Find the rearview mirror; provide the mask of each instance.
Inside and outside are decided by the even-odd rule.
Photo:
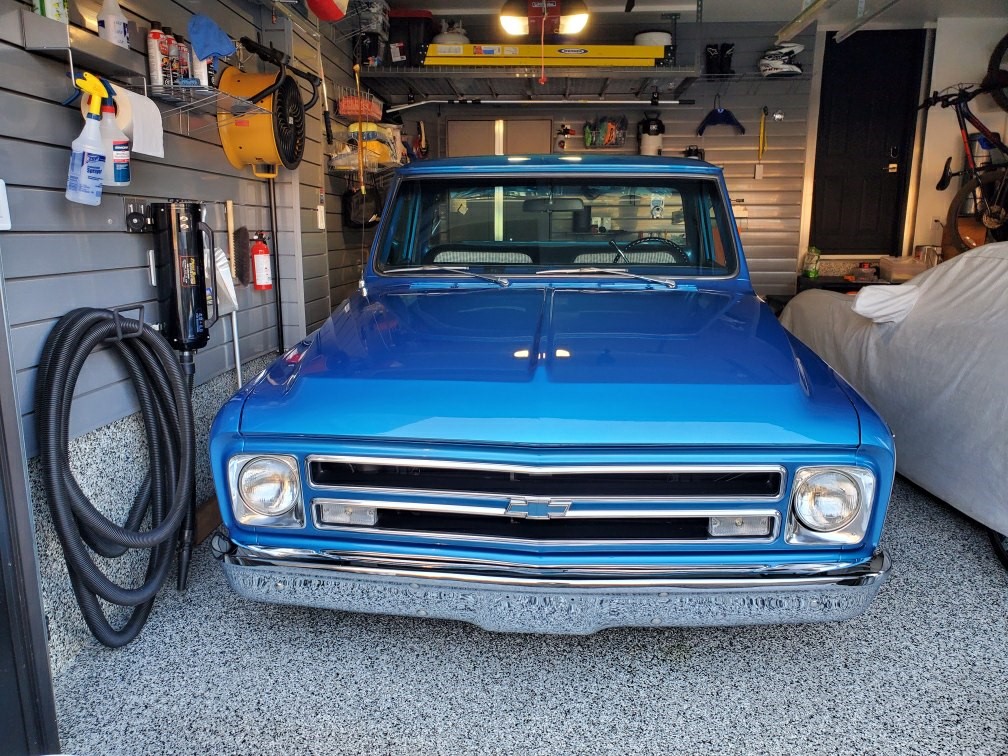
[[[556,198],[536,198],[524,200],[522,208],[524,212],[539,212],[578,211],[584,209],[584,203],[581,198],[573,197],[558,197]]]

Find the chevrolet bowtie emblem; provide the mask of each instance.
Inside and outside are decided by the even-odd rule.
[[[559,500],[553,500],[546,498],[513,498],[509,502],[506,512],[508,516],[541,520],[564,517],[571,505],[571,501]]]

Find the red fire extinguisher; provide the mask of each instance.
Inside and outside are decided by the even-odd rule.
[[[255,290],[263,291],[272,289],[273,285],[272,280],[272,273],[270,261],[270,252],[268,247],[262,237],[257,236],[254,240],[250,250],[252,258],[253,276],[253,285]]]

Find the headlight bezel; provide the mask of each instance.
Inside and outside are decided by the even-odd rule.
[[[799,467],[795,472],[791,490],[787,520],[785,528],[785,542],[796,545],[855,545],[861,543],[866,536],[874,503],[877,481],[874,471],[867,467],[850,465],[815,465]],[[856,485],[859,500],[856,512],[848,523],[831,530],[818,530],[809,526],[797,512],[797,499],[801,488],[814,478],[825,473],[833,473],[846,477]]]
[[[258,453],[258,454],[236,454],[228,460],[228,477],[232,511],[237,521],[242,525],[287,528],[304,528],[305,520],[300,466],[296,457],[283,454]],[[242,494],[241,487],[242,475],[250,464],[260,460],[267,460],[281,463],[290,473],[295,497],[290,507],[276,514],[270,514],[249,503]]]

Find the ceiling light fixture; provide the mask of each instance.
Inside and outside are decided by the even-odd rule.
[[[501,25],[509,35],[527,35],[541,30],[544,23],[546,32],[567,35],[577,34],[585,28],[589,17],[589,11],[583,0],[507,0],[502,7],[500,14]]]

